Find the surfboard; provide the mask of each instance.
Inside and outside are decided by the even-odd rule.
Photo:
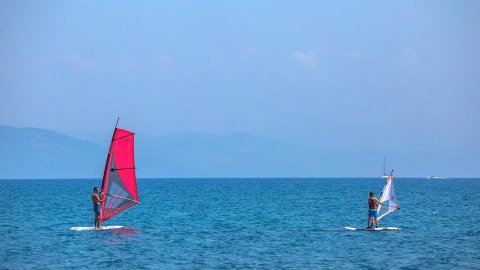
[[[381,227],[368,229],[366,228],[361,228],[347,227],[343,227],[347,230],[356,231],[383,231],[396,230],[400,230],[400,228],[396,227]]]
[[[69,229],[76,231],[88,231],[95,230],[95,227],[72,227]],[[112,226],[101,226],[102,231],[103,230],[107,230],[118,229],[126,228],[126,226],[114,225]]]

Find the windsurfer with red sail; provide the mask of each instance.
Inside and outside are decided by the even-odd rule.
[[[102,200],[99,195],[99,191],[98,187],[94,187],[91,197],[93,203],[93,207],[95,214],[94,225],[96,230],[100,230],[101,229],[100,225],[101,211],[101,203],[105,201],[106,201],[107,198],[106,197]]]

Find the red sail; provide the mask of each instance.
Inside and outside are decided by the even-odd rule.
[[[102,222],[118,214],[139,202],[136,181],[134,155],[134,133],[127,130],[116,128],[114,132],[112,140],[107,158],[102,185],[102,192],[107,196],[107,200],[101,204],[102,208],[100,221]]]

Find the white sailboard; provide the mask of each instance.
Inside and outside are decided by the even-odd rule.
[[[379,200],[385,205],[378,205],[378,215],[377,220],[379,221],[383,218],[389,214],[394,212],[400,209],[395,191],[394,186],[393,170],[392,170],[383,188],[381,196]],[[400,228],[394,227],[387,227],[371,228],[369,229],[365,228],[343,227],[347,230],[367,230],[371,231],[394,230],[400,230]]]
[[[69,229],[76,231],[86,231],[95,230],[95,227],[91,226],[93,227],[72,227]],[[101,230],[106,230],[119,229],[126,228],[126,226],[112,225],[114,226],[101,226]]]
[[[356,231],[381,231],[396,230],[400,230],[400,228],[396,227],[386,227],[370,228],[371,229],[363,228],[345,227],[343,227],[347,230]]]

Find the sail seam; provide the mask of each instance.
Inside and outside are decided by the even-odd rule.
[[[113,139],[112,141],[120,140],[120,139],[130,136],[134,135],[134,133],[132,133],[118,138]]]

